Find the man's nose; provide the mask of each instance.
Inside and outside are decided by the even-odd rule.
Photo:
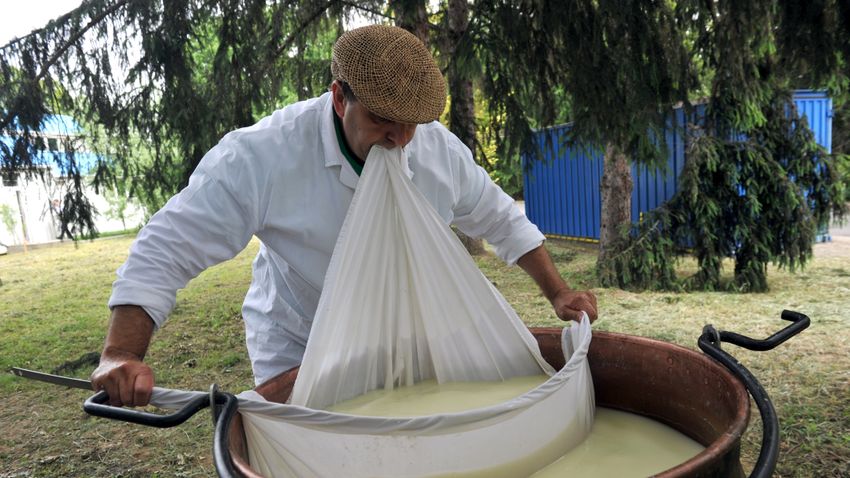
[[[410,142],[415,132],[416,124],[412,124],[393,122],[389,127],[386,138],[397,147],[404,147]]]

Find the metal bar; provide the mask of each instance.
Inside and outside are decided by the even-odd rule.
[[[215,398],[215,406],[222,408],[215,414],[215,426],[213,450],[215,468],[220,478],[236,478],[244,476],[234,467],[229,445],[229,432],[232,420],[238,408],[238,398],[229,393],[219,392],[211,388],[211,394]]]
[[[190,401],[179,410],[171,414],[163,415],[118,407],[114,407],[107,404],[108,396],[105,391],[99,392],[85,401],[83,409],[91,415],[161,428],[167,428],[181,424],[200,410],[209,406],[213,407],[214,434],[213,451],[215,468],[221,478],[236,478],[244,476],[233,466],[233,462],[229,447],[229,429],[238,407],[238,399],[234,395],[218,391],[217,385],[213,384],[209,394],[200,395]]]
[[[162,415],[107,405],[109,395],[104,391],[100,391],[85,401],[83,409],[91,415],[161,428],[173,427],[184,422],[198,411],[211,405],[213,406],[213,422],[215,427],[213,451],[216,470],[221,478],[234,478],[242,476],[233,465],[229,447],[229,428],[238,407],[238,399],[232,394],[219,392],[217,387],[214,383],[208,395],[201,395],[190,401],[182,409],[170,414]],[[44,373],[13,366],[10,371],[17,376],[53,384],[88,390],[92,390],[91,381]]]
[[[809,317],[794,311],[784,310],[781,315],[781,319],[792,322],[793,323],[765,339],[755,339],[735,333],[723,331],[720,334],[721,341],[730,343],[755,351],[766,351],[774,348],[800,332],[810,325],[810,321]]]
[[[58,385],[87,390],[92,391],[92,385],[90,381],[81,379],[56,375],[15,367],[11,367],[11,372],[15,375],[21,377]]]
[[[134,423],[153,427],[164,428],[172,427],[181,424],[200,410],[210,405],[208,394],[200,395],[190,401],[182,408],[170,414],[162,415],[136,410],[111,406],[107,404],[109,397],[106,391],[100,391],[86,400],[83,406],[84,411],[91,415]]]
[[[753,350],[770,350],[807,328],[811,320],[806,316],[796,312],[784,310],[781,317],[793,323],[763,341],[724,331],[718,333],[712,325],[707,325],[698,340],[699,348],[728,369],[744,383],[748,391],[753,398],[760,412],[763,428],[761,448],[757,462],[750,474],[750,478],[769,478],[773,475],[778,459],[780,441],[779,436],[779,420],[768,394],[753,374],[735,358],[721,349],[721,340]]]

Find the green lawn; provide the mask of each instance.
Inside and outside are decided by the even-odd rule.
[[[785,325],[778,317],[783,308],[796,310],[812,317],[812,327],[774,351],[757,353],[726,347],[761,380],[773,400],[781,421],[782,442],[777,477],[850,477],[850,332],[850,256],[817,257],[803,272],[769,271],[771,292],[762,294],[698,293],[637,293],[597,288],[601,313],[595,328],[657,338],[694,349],[704,323],[762,339]],[[215,476],[211,458],[212,430],[208,413],[202,413],[177,428],[161,430],[88,417],[79,406],[90,393],[20,379],[0,373],[0,464],[0,477],[61,476]],[[88,362],[74,368],[74,362],[101,348],[108,316],[106,304],[115,270],[124,260],[132,238],[122,237],[68,244],[0,257],[0,370],[15,366],[51,371],[87,378],[94,365]],[[205,272],[180,293],[172,319],[157,334],[148,357],[160,387],[205,390],[214,382],[230,392],[253,387],[240,316],[241,301],[250,281],[250,263],[259,245],[255,240],[238,257]],[[529,325],[558,325],[533,283],[516,268],[506,267],[494,257],[481,257],[479,265]],[[551,242],[549,247],[562,272],[574,286],[593,288],[594,251],[586,246]],[[756,408],[743,447],[745,470],[754,463],[762,436]]]

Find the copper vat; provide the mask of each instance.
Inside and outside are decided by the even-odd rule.
[[[665,478],[722,476],[735,477],[744,475],[739,458],[741,437],[748,424],[750,405],[748,392],[743,384],[721,365],[705,355],[670,343],[636,336],[594,331],[589,353],[589,362],[593,378],[597,405],[639,414],[670,426],[706,446],[705,450],[691,459],[656,476]],[[229,429],[229,446],[234,468],[246,476],[253,478],[261,476],[250,468],[242,425],[241,416],[236,414]],[[537,339],[544,357],[557,370],[565,364],[560,345],[561,328],[530,328]],[[257,392],[270,401],[285,402],[291,392],[298,369],[294,368],[255,388]]]

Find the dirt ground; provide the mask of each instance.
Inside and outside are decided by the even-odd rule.
[[[813,252],[815,257],[845,257],[850,259],[850,217],[848,217],[843,224],[835,223],[831,224],[829,230],[829,235],[832,241],[818,243],[813,246]]]
[[[831,241],[822,243],[815,244],[813,247],[813,252],[815,257],[845,257],[850,259],[850,235],[845,235],[841,236],[833,235]]]

